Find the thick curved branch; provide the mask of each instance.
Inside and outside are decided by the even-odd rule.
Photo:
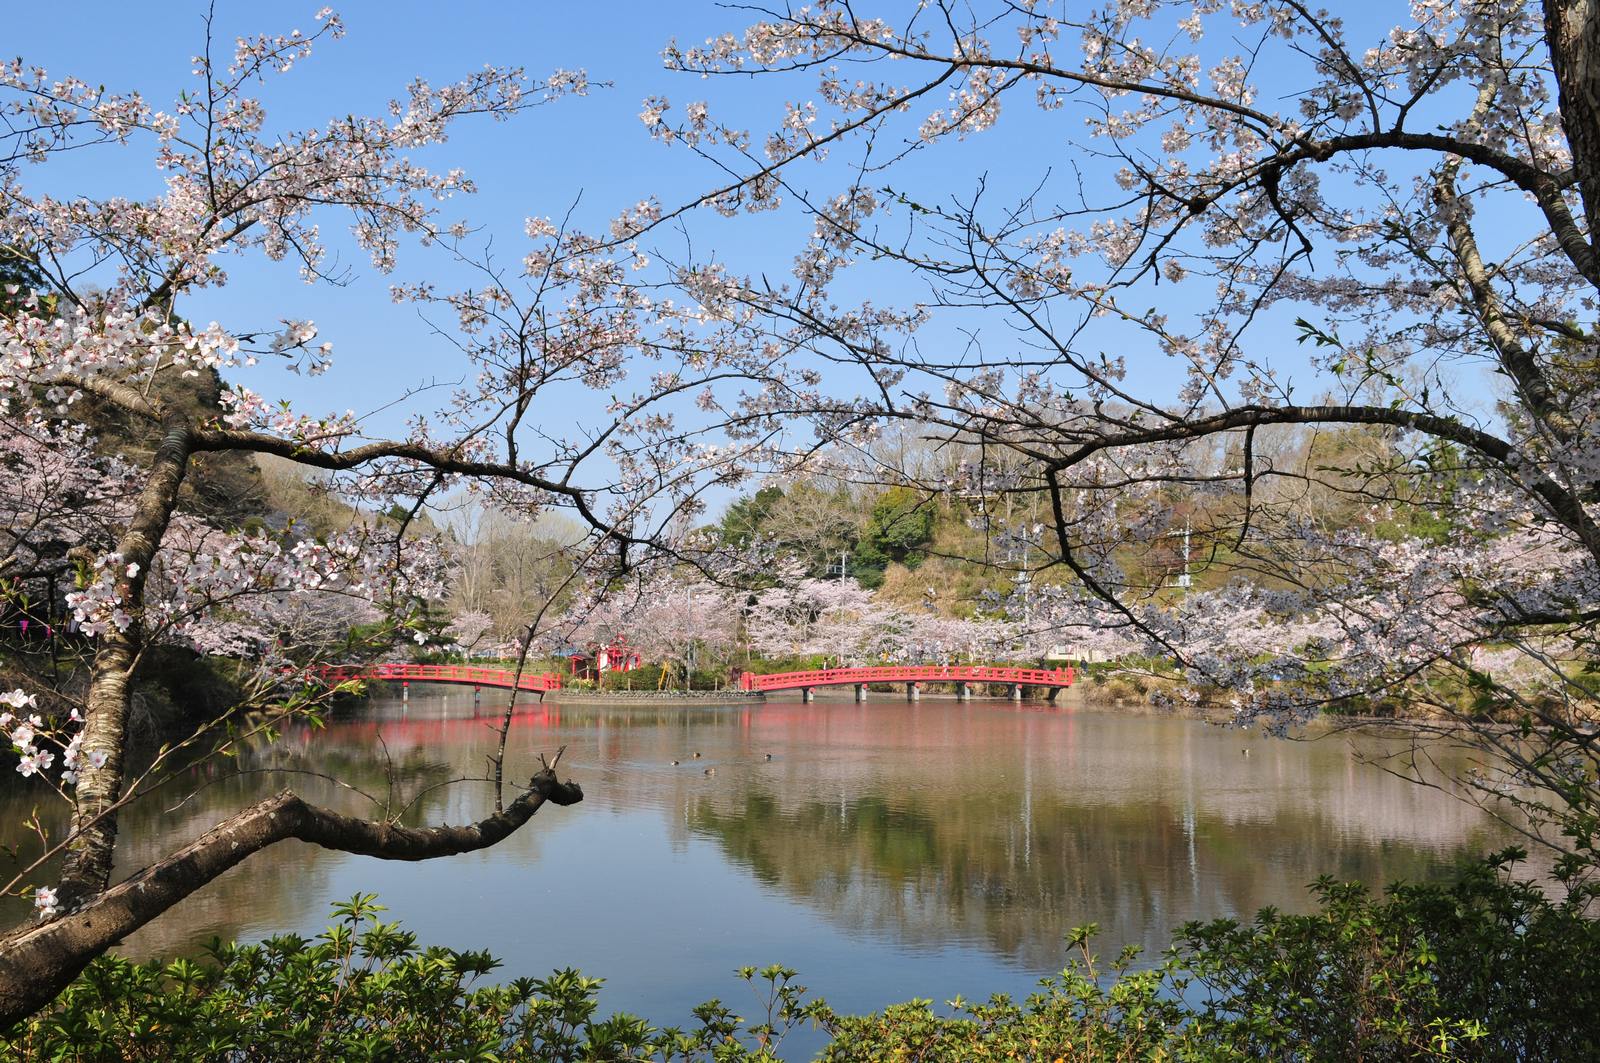
[[[529,790],[498,812],[469,825],[416,828],[346,816],[311,804],[287,790],[238,812],[192,843],[56,919],[20,929],[0,939],[0,1030],[10,1027],[47,1004],[97,956],[254,853],[280,841],[296,839],[338,851],[394,860],[418,861],[484,849],[502,841],[529,820],[546,801],[564,806],[582,801],[582,790],[575,782],[559,782],[552,768],[533,776]]]
[[[1496,146],[1444,134],[1411,132],[1403,129],[1404,114],[1392,127],[1364,133],[1318,139],[1297,130],[1278,116],[1239,102],[1152,80],[1125,79],[1057,66],[1031,57],[1011,59],[995,56],[947,55],[832,27],[830,32],[858,47],[894,57],[944,66],[939,82],[948,79],[953,71],[971,68],[1003,71],[1041,79],[1062,81],[1115,93],[1129,93],[1171,100],[1176,103],[1225,113],[1254,124],[1284,146],[1251,167],[1255,174],[1284,170],[1306,160],[1324,161],[1339,153],[1392,148],[1457,155],[1497,172],[1534,197],[1568,259],[1590,284],[1600,288],[1600,262],[1588,237],[1574,219],[1561,191],[1579,183],[1592,229],[1600,211],[1600,178],[1588,175],[1583,164],[1600,152],[1589,146],[1600,139],[1581,130],[1600,110],[1600,78],[1583,59],[1593,53],[1592,42],[1600,33],[1600,20],[1592,12],[1593,5],[1574,0],[1546,0],[1547,22],[1552,31],[1552,59],[1561,89],[1561,106],[1577,165],[1569,173],[1553,174]],[[873,116],[888,110],[933,87],[927,84],[913,93],[902,94],[891,104],[872,109]],[[1600,162],[1589,167],[1600,173]],[[1208,195],[1200,205],[1217,197]]]
[[[1434,193],[1469,300],[1500,363],[1514,382],[1527,407],[1563,441],[1571,441],[1574,431],[1569,419],[1558,410],[1549,384],[1531,352],[1523,346],[1508,323],[1502,305],[1492,283],[1467,211],[1460,202],[1456,182],[1463,158],[1450,155],[1436,176]],[[1467,124],[1474,131],[1495,102],[1497,91],[1492,83],[1480,87],[1478,98]]]
[[[1556,175],[1490,145],[1435,133],[1415,133],[1396,130],[1338,137],[1310,144],[1302,151],[1296,151],[1283,161],[1287,165],[1305,158],[1323,161],[1339,153],[1388,148],[1429,151],[1462,158],[1493,170],[1533,197],[1563,252],[1576,270],[1591,286],[1600,287],[1600,262],[1589,239],[1574,218],[1561,192],[1569,183],[1567,175]]]
[[[419,444],[394,441],[379,441],[342,451],[326,451],[309,448],[292,440],[251,431],[215,428],[198,431],[193,436],[195,452],[220,451],[244,451],[273,454],[307,466],[332,471],[348,471],[370,462],[390,458],[412,461],[443,473],[513,481],[567,498],[575,511],[592,528],[624,544],[645,545],[647,540],[624,534],[594,511],[582,489],[509,464],[461,459],[450,448],[434,449]]]
[[[95,375],[86,376],[70,374],[62,376],[67,382],[108,402],[130,414],[159,422],[167,413],[163,404],[149,398],[132,386],[107,376]]]
[[[1362,424],[1387,425],[1419,432],[1458,443],[1506,468],[1517,482],[1539,499],[1549,513],[1581,541],[1590,554],[1600,561],[1600,531],[1578,497],[1545,475],[1508,441],[1452,419],[1410,410],[1371,406],[1250,406],[1238,407],[1207,417],[1116,433],[1087,442],[1048,463],[1050,470],[1067,469],[1102,451],[1153,443],[1201,438],[1225,432],[1274,424]]]
[[[115,816],[108,814],[121,796],[132,678],[145,642],[141,608],[126,627],[111,626],[99,639],[86,700],[87,708],[81,742],[85,755],[104,754],[98,766],[91,760],[81,767],[75,792],[71,842],[61,871],[62,898],[70,902],[104,889],[112,871],[117,824]],[[151,460],[150,470],[131,517],[117,541],[117,557],[129,567],[117,577],[117,590],[125,602],[142,604],[147,577],[175,510],[190,460],[190,432],[182,421],[164,421],[162,438]]]

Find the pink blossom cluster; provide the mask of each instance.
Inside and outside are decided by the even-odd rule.
[[[15,312],[0,316],[0,393],[14,396],[20,389],[37,385],[50,389],[50,398],[60,406],[69,403],[88,380],[98,377],[145,379],[162,369],[173,368],[187,374],[234,364],[240,343],[214,323],[197,332],[188,322],[173,319],[168,312],[109,301],[94,308],[41,300],[38,293],[29,292]]]
[[[956,618],[944,615],[933,608],[907,609],[893,604],[849,578],[835,579],[797,579],[757,593],[747,612],[745,627],[751,649],[775,657],[819,655],[841,664],[986,662],[1015,660],[1022,650],[1016,626],[1002,620]]]
[[[56,777],[58,788],[76,785],[81,759],[96,767],[102,766],[107,758],[104,752],[92,751],[84,758],[81,751],[82,733],[79,727],[84,720],[76,708],[70,710],[67,721],[59,724],[32,710],[37,708],[37,699],[20,688],[0,694],[0,705],[9,708],[0,712],[0,732],[18,759],[17,772],[26,778],[36,776],[48,779],[47,774],[56,763],[58,750],[62,768]]]

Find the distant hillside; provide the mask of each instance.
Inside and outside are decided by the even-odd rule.
[[[281,531],[292,518],[300,534],[321,539],[365,520],[363,515],[331,493],[318,488],[305,467],[275,455],[255,455],[256,474],[261,486],[261,504],[256,518]]]
[[[979,478],[959,454],[919,453],[901,441],[901,452],[836,478],[820,477],[771,482],[732,503],[713,530],[729,547],[761,543],[814,579],[848,575],[900,607],[930,607],[947,616],[968,617],[1016,589],[1024,572],[1033,588],[1077,582],[1069,566],[1048,563],[1058,552],[1043,496],[1027,488],[1026,469],[995,464]],[[1413,453],[1394,429],[1351,425],[1341,429],[1282,428],[1256,433],[1252,458],[1256,477],[1247,503],[1239,475],[1244,462],[1240,454],[1200,450],[1191,456],[1190,484],[1178,477],[1152,493],[1104,494],[1093,503],[1116,505],[1120,522],[1157,530],[1136,545],[1109,545],[1126,593],[1171,603],[1190,590],[1209,590],[1243,578],[1267,589],[1322,575],[1318,566],[1282,552],[1295,525],[1310,524],[1329,530],[1358,527],[1384,538],[1442,540],[1454,532],[1427,504],[1426,486],[1460,465],[1459,456],[1446,446]],[[913,470],[904,484],[872,482],[885,476],[891,460]],[[1372,499],[1417,500],[1375,512]],[[1033,539],[1032,546],[1017,540],[1020,532]]]
[[[220,527],[236,528],[265,513],[269,502],[259,469],[250,454],[226,453],[197,454],[192,458],[183,486],[183,508]],[[159,441],[159,426],[142,419],[134,419],[112,405],[87,397],[83,401],[89,405],[86,419],[107,454],[122,454],[139,465],[150,457]],[[152,397],[200,421],[221,415],[222,379],[213,369],[188,376],[174,370],[164,370],[144,387]]]

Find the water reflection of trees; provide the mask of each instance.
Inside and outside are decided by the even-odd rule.
[[[1427,876],[1449,861],[1439,850],[1403,843],[1374,847],[1316,815],[1290,812],[1273,821],[1236,824],[1162,804],[1123,808],[1034,797],[1030,825],[1023,825],[1021,803],[998,798],[975,809],[969,795],[894,797],[878,792],[839,802],[806,801],[791,806],[770,792],[753,791],[734,809],[708,797],[690,803],[689,828],[716,839],[728,856],[761,879],[818,908],[845,928],[892,936],[913,944],[940,944],[953,940],[979,941],[1030,967],[1047,967],[1062,958],[1061,936],[1074,925],[1099,921],[1107,943],[1140,943],[1152,951],[1165,945],[1173,925],[1191,918],[1234,912],[1249,913],[1266,904],[1296,906],[1309,880],[1322,873],[1372,882]]]
[[[534,754],[563,745],[587,796],[574,817],[646,810],[662,815],[662,831],[685,846],[704,838],[773,891],[820,912],[835,925],[919,947],[968,942],[1038,970],[1061,962],[1060,936],[1073,925],[1099,921],[1108,942],[1162,947],[1179,921],[1272,906],[1304,907],[1307,883],[1322,872],[1373,883],[1433,874],[1463,852],[1492,848],[1504,838],[1468,806],[1361,766],[1343,743],[1272,743],[1183,721],[984,705],[889,702],[865,706],[774,704],[733,708],[529,705],[512,724],[511,772],[532,768]],[[156,836],[195,838],[229,810],[287,785],[340,810],[373,814],[379,810],[326,777],[402,803],[424,794],[406,818],[463,821],[483,812],[489,791],[482,784],[437,785],[482,770],[500,710],[488,696],[475,716],[470,693],[373,703],[360,714],[244,751],[237,767],[207,765],[129,811],[121,837],[123,867],[154,857]],[[294,842],[248,861],[197,895],[180,922],[161,920],[128,940],[130,953],[187,951],[213,934],[251,936],[320,925],[339,856]],[[527,840],[495,858],[537,864],[538,825]],[[376,863],[359,887],[383,892],[388,874]],[[0,823],[13,829],[24,809],[0,806]]]
[[[433,788],[454,774],[437,752],[407,747],[385,758],[370,725],[322,730],[293,726],[276,743],[258,740],[242,746],[235,758],[215,758],[180,768],[158,787],[134,801],[122,816],[117,841],[117,867],[140,868],[198,837],[239,808],[288,786],[322,806],[369,816],[383,812],[357,790],[403,806],[414,795],[423,794],[402,819],[409,823],[426,822],[447,801],[446,790]],[[278,851],[245,861],[197,892],[181,906],[130,936],[118,949],[128,956],[192,954],[213,937],[248,938],[315,921],[324,913],[326,873],[333,855],[313,845],[289,841]],[[37,839],[20,826],[33,809],[24,805],[26,795],[11,791],[0,794],[0,841],[26,862],[38,856]],[[11,897],[0,912],[0,924],[12,925],[31,916],[31,905]],[[53,831],[65,827],[63,810],[51,805],[48,811],[63,822],[44,824]]]
[[[844,926],[920,944],[965,940],[986,945],[1031,967],[1049,967],[1061,958],[1061,934],[1085,921],[1101,923],[1106,943],[1162,948],[1175,925],[1187,919],[1306,905],[1306,884],[1322,873],[1376,884],[1443,873],[1461,855],[1504,845],[1506,835],[1465,803],[1393,779],[1365,766],[1345,743],[1271,744],[1183,721],[998,712],[988,717],[880,709],[876,715],[812,721],[813,730],[828,728],[830,757],[811,764],[812,774],[770,778],[739,796],[701,792],[685,801],[687,829],[717,841],[732,860]],[[800,710],[791,726],[806,727]]]

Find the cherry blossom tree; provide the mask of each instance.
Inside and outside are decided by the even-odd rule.
[[[637,565],[699,508],[707,485],[740,479],[776,429],[770,411],[733,415],[718,408],[715,388],[770,375],[772,356],[750,347],[703,266],[681,261],[660,266],[681,297],[660,300],[634,274],[634,235],[657,216],[650,203],[626,210],[598,237],[536,215],[526,223],[527,256],[509,265],[474,247],[468,227],[442,217],[445,202],[474,188],[465,173],[419,165],[462,120],[503,120],[589,87],[582,72],[558,71],[537,80],[516,69],[485,68],[449,85],[413,80],[380,117],[345,114],[310,129],[273,124],[267,103],[272,83],[344,32],[338,16],[324,9],[311,31],[240,38],[229,48],[208,29],[191,84],[169,108],[74,77],[54,77],[19,60],[0,66],[0,246],[10,264],[0,324],[0,394],[4,416],[30,433],[33,510],[20,510],[1,575],[16,579],[62,562],[46,526],[66,523],[76,582],[68,603],[93,650],[82,704],[56,715],[30,690],[8,692],[5,728],[25,774],[70,804],[70,824],[11,887],[32,893],[40,919],[0,937],[0,1022],[44,1004],[97,953],[262,847],[290,837],[389,859],[425,859],[490,846],[525,823],[545,802],[573,803],[582,793],[546,765],[508,802],[496,765],[494,811],[473,826],[414,829],[338,815],[286,792],[240,811],[194,843],[115,883],[113,849],[120,810],[147,792],[164,767],[130,775],[128,718],[135,687],[152,646],[163,639],[259,662],[255,702],[288,711],[316,704],[327,692],[287,682],[279,665],[312,663],[327,641],[291,636],[306,614],[284,603],[336,596],[391,615],[398,630],[441,585],[440,553],[407,532],[428,499],[472,481],[491,505],[530,520],[552,509],[570,514],[587,538],[573,549],[591,569]],[[196,412],[170,398],[176,382],[268,361],[313,377],[330,365],[332,345],[284,306],[275,322],[192,322],[184,313],[196,293],[229,284],[228,259],[253,254],[294,266],[308,283],[330,279],[328,224],[342,221],[380,274],[393,271],[408,240],[477,277],[472,289],[452,293],[428,282],[397,282],[393,292],[453,330],[465,381],[437,412],[412,411],[404,437],[369,437],[355,413],[305,414],[239,385],[224,389],[221,410]],[[184,482],[199,461],[219,454],[274,455],[325,477],[327,489],[365,511],[401,515],[325,539],[212,528],[185,510]],[[162,184],[157,195],[95,197],[45,190],[61,153],[146,154]],[[151,453],[118,466],[99,456],[86,427],[107,410],[149,433]],[[50,463],[95,472],[91,498],[56,511]],[[600,391],[610,421],[559,430],[574,388]],[[59,857],[59,881],[50,886],[35,877]]]
[[[710,486],[778,472],[837,442],[865,454],[885,423],[969,453],[970,489],[1040,501],[1029,596],[1005,642],[1044,638],[1048,621],[1093,622],[1179,663],[1196,687],[1237,700],[1238,719],[1285,727],[1327,707],[1427,703],[1501,765],[1467,784],[1517,796],[1589,853],[1600,825],[1590,666],[1600,619],[1594,233],[1600,214],[1599,14],[1579,0],[1426,0],[1395,26],[1355,25],[1292,0],[1111,0],[1094,9],[1040,2],[906,4],[903,17],[863,17],[842,0],[818,0],[693,47],[669,44],[665,58],[703,93],[759,75],[780,79],[788,103],[763,135],[720,120],[718,100],[648,98],[639,117],[653,136],[728,173],[690,203],[631,205],[600,231],[535,214],[521,260],[503,263],[439,213],[471,181],[414,162],[461,119],[502,119],[588,87],[583,74],[485,69],[449,86],[414,81],[383,117],[344,116],[315,129],[278,129],[257,92],[342,31],[329,12],[312,32],[243,39],[224,57],[207,40],[192,88],[169,109],[16,62],[0,68],[0,246],[14,281],[0,306],[0,388],[9,418],[70,439],[98,408],[145,426],[155,443],[128,474],[112,469],[71,604],[95,646],[81,718],[48,719],[31,691],[7,693],[11,742],[73,809],[58,884],[29,883],[43,919],[0,940],[0,1015],[17,1016],[45,1001],[97,952],[256,849],[287,836],[390,858],[419,859],[494,844],[549,801],[581,796],[548,769],[476,827],[415,830],[332,815],[288,793],[240,812],[191,847],[112,886],[117,809],[139,795],[126,766],[129,699],[154,630],[192,638],[299,584],[361,594],[400,614],[433,586],[425,551],[400,533],[337,544],[233,534],[227,547],[182,508],[184,478],[207,454],[272,454],[330,476],[332,489],[369,510],[416,515],[429,497],[473,481],[487,504],[529,519],[556,508],[583,528],[572,571],[629,571],[692,523]],[[185,299],[229,282],[229,256],[260,253],[318,281],[332,268],[323,226],[341,216],[380,272],[414,241],[476,279],[463,291],[408,279],[394,293],[452,330],[465,381],[438,411],[415,410],[404,438],[369,438],[353,413],[308,414],[231,386],[221,415],[193,416],[163,397],[161,381],[269,360],[316,375],[332,356],[313,324],[274,307],[277,323],[189,321]],[[696,216],[789,210],[803,225],[789,278],[685,251]],[[147,149],[165,185],[159,196],[87,198],[39,191],[55,153]],[[796,641],[839,657],[978,643],[965,631],[912,639],[841,584],[813,604],[856,621]],[[1378,435],[1381,461],[1283,459],[1289,430]],[[1201,586],[1181,586],[1135,558],[1170,548],[1187,513]],[[574,388],[604,394],[607,422],[560,429]],[[1039,159],[1031,173],[972,164],[1014,132],[1006,157]],[[882,479],[939,492],[957,485],[889,467]],[[1303,504],[1310,487],[1345,504],[1334,522]],[[28,548],[16,570],[58,563],[53,551]],[[770,602],[774,643],[794,602]],[[522,655],[548,627],[541,615],[525,627]],[[801,417],[812,438],[781,434]]]
[[[850,578],[828,579],[792,578],[755,594],[747,612],[746,634],[752,649],[771,657],[820,656],[841,667],[883,663],[1005,662],[1028,651],[1018,643],[1015,625],[999,620],[953,618],[925,609],[902,609]]]
[[[134,471],[121,461],[97,454],[83,426],[54,422],[38,416],[0,416],[0,431],[4,437],[0,452],[8,488],[0,502],[0,577],[12,585],[37,584],[51,577],[65,582],[72,571],[72,551],[81,547],[107,548],[119,519],[125,516],[135,489]]]
[[[1240,719],[1284,728],[1330,707],[1431,709],[1449,734],[1494,753],[1467,783],[1486,796],[1519,795],[1566,848],[1592,854],[1600,807],[1591,672],[1600,610],[1596,340],[1600,155],[1593,70],[1600,57],[1600,13],[1577,0],[1440,0],[1337,16],[1293,0],[1109,0],[1101,5],[923,3],[869,16],[838,0],[761,13],[742,30],[664,52],[708,100],[649,99],[640,118],[658,139],[735,175],[697,203],[730,213],[795,209],[811,226],[787,284],[729,280],[726,298],[764,319],[772,342],[812,351],[829,364],[830,395],[812,411],[832,425],[880,421],[912,423],[933,440],[1006,455],[1007,491],[1046,503],[1037,576],[1061,572],[1058,621],[1101,621],[1236,704]],[[763,135],[719,120],[718,79],[742,84],[754,75],[780,79],[791,102]],[[1273,461],[1273,441],[1292,429],[1381,440],[1382,462]],[[1129,566],[1183,533],[1192,539],[1203,591]],[[896,268],[919,292],[894,308],[858,298]],[[1309,492],[1343,502],[1338,526],[1310,516],[1297,500]],[[1516,667],[1480,667],[1509,653]]]
[[[460,653],[470,655],[482,644],[490,633],[493,626],[493,618],[487,613],[476,611],[468,611],[455,616],[443,631]]]
[[[755,596],[746,623],[748,637],[753,650],[775,657],[819,655],[838,665],[858,665],[877,660],[886,650],[896,632],[898,613],[853,579],[819,579],[801,578],[764,590]]]
[[[740,595],[732,588],[707,578],[702,572],[675,565],[643,566],[623,579],[591,582],[577,594],[573,603],[551,628],[561,642],[608,647],[622,642],[647,661],[670,663],[683,667],[731,657],[739,635]]]

